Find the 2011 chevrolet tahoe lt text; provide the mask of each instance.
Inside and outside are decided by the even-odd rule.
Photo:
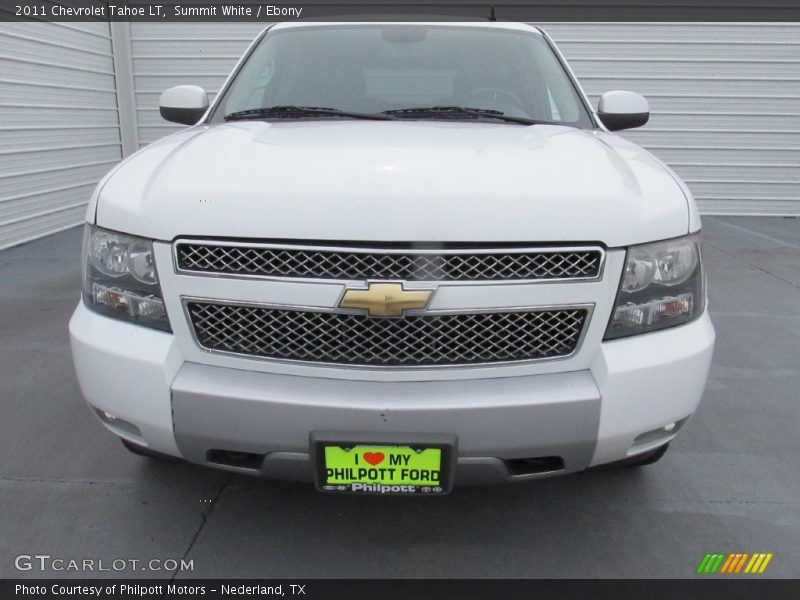
[[[204,89],[183,84],[161,94],[161,116],[190,126],[129,156],[99,183],[88,207],[83,250],[83,296],[69,324],[73,356],[82,392],[100,421],[136,453],[157,457],[170,456],[231,471],[315,482],[319,489],[336,493],[443,495],[455,484],[515,481],[574,472],[605,463],[646,464],[656,461],[698,407],[709,371],[715,334],[707,313],[698,210],[688,189],[670,169],[645,150],[611,132],[643,125],[649,118],[648,102],[636,93],[616,90],[602,95],[596,112],[548,35],[524,23],[294,23],[269,26],[250,46],[210,107]]]

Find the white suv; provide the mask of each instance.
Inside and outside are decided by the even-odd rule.
[[[99,419],[135,453],[173,457],[237,472],[314,481],[322,491],[440,495],[456,484],[529,480],[612,462],[643,464],[655,461],[696,410],[706,382],[714,344],[701,263],[700,220],[692,195],[673,172],[648,152],[608,131],[644,125],[650,112],[645,98],[625,90],[605,93],[595,113],[552,41],[538,27],[509,23],[298,23],[272,25],[253,42],[209,108],[205,90],[183,85],[162,94],[161,115],[192,126],[152,144],[122,162],[96,187],[86,216],[83,298],[70,322],[73,356],[83,394]]]

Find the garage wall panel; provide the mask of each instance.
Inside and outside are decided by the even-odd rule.
[[[0,249],[79,224],[83,221],[86,204],[96,183],[121,157],[115,78],[108,23],[1,23],[0,28]]]
[[[180,126],[168,123],[161,119],[158,110],[158,100],[162,91],[175,85],[188,84],[198,84],[208,90],[211,102],[240,56],[252,41],[267,25],[263,23],[192,23],[131,23],[131,46],[139,136],[142,146],[179,129]]]

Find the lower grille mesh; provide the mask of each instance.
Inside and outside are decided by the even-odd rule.
[[[569,355],[575,350],[587,318],[587,310],[582,308],[536,311],[406,316],[402,318],[375,318],[354,314],[302,311],[193,301],[186,304],[197,341],[206,349],[270,358],[357,365],[402,366],[474,364],[552,358]]]

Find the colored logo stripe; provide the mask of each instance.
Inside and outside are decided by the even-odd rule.
[[[716,573],[723,561],[727,554],[715,553],[713,554],[706,554],[697,569],[697,573]]]
[[[722,573],[738,573],[744,564],[750,553],[734,553],[728,555],[728,558],[723,565],[719,572]]]
[[[774,554],[770,553],[728,553],[707,553],[698,566],[696,572],[700,574],[736,574],[740,573],[755,574],[763,574]]]
[[[746,573],[763,573],[774,555],[771,553],[758,553],[753,555],[750,561],[744,571]]]

